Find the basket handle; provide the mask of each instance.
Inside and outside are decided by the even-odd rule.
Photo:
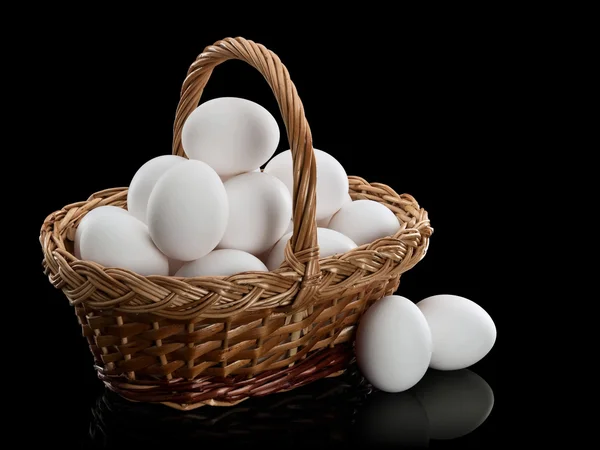
[[[294,309],[301,307],[314,296],[321,276],[319,265],[319,253],[316,230],[316,164],[312,144],[312,135],[304,113],[304,108],[287,70],[277,55],[263,46],[252,41],[239,37],[223,39],[205,48],[190,67],[182,87],[174,124],[173,154],[186,157],[182,144],[181,135],[184,123],[188,117],[196,108],[205,87],[215,67],[226,60],[240,60],[246,62],[260,72],[266,80],[277,100],[286,129],[293,162],[293,233],[285,253],[287,262],[302,278],[300,289],[293,304]]]

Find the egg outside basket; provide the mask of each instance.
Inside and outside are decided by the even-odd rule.
[[[181,143],[181,130],[186,119],[197,106],[204,88],[214,68],[224,61],[235,59],[247,62],[264,76],[277,99],[286,128],[293,159],[294,183],[293,196],[293,235],[286,249],[284,263],[276,271],[243,273],[225,277],[180,278],[160,276],[141,276],[128,270],[107,267],[75,258],[72,253],[72,240],[79,222],[93,208],[108,205],[126,208],[127,188],[113,188],[93,194],[88,200],[68,205],[48,216],[41,227],[40,242],[44,253],[43,267],[51,283],[65,294],[75,311],[93,355],[98,376],[108,388],[129,400],[164,404],[174,408],[188,410],[204,405],[235,405],[245,399],[293,389],[318,379],[342,374],[352,356],[353,331],[360,317],[371,303],[394,292],[399,286],[400,276],[424,258],[432,231],[427,213],[409,194],[398,195],[391,187],[349,176],[350,195],[354,199],[369,199],[382,203],[395,213],[401,224],[399,232],[340,255],[319,259],[315,215],[316,168],[311,134],[300,99],[287,70],[276,55],[261,45],[242,38],[227,38],[207,47],[191,66],[183,85],[174,125],[173,154],[185,156]]]

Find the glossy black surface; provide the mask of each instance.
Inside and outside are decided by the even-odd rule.
[[[14,415],[17,422],[34,426],[22,436],[26,443],[74,448],[191,449],[218,442],[225,449],[246,441],[272,448],[347,448],[355,443],[364,448],[494,448],[502,431],[498,417],[497,363],[500,343],[506,331],[500,321],[500,305],[507,299],[497,299],[497,276],[510,274],[498,269],[496,242],[506,247],[506,234],[493,234],[491,225],[505,216],[507,204],[498,204],[491,195],[499,188],[492,176],[496,158],[508,149],[500,146],[495,103],[501,79],[494,48],[479,33],[476,39],[463,29],[421,31],[417,34],[373,36],[354,27],[330,34],[316,26],[307,30],[231,27],[203,33],[202,27],[170,33],[156,27],[120,33],[111,27],[94,31],[70,22],[41,35],[42,44],[30,52],[30,68],[44,68],[43,104],[30,115],[36,126],[22,143],[47,175],[35,180],[22,227],[26,232],[27,264],[18,270],[29,277],[19,286],[31,286],[18,323],[17,347],[24,361],[9,365],[13,383],[4,388],[19,395],[27,413]],[[303,101],[316,148],[330,152],[349,172],[413,195],[428,212],[435,231],[426,258],[403,276],[398,293],[416,302],[430,295],[447,293],[467,297],[484,307],[496,322],[499,338],[493,351],[469,370],[447,373],[431,372],[414,388],[402,394],[372,393],[356,374],[323,381],[292,392],[240,404],[233,409],[203,408],[187,413],[126,402],[104,391],[92,368],[92,360],[72,310],[62,294],[51,287],[41,270],[41,253],[37,238],[43,219],[53,211],[108,187],[126,186],[139,166],[153,157],[170,152],[174,114],[185,73],[199,52],[219,38],[240,35],[261,43],[275,51],[288,68]],[[233,95],[256,101],[270,110],[284,130],[273,95],[256,71],[239,62],[228,62],[215,69],[202,99]],[[289,148],[283,133],[278,151]]]
[[[82,444],[91,448],[109,449],[121,446],[140,446],[158,448],[167,443],[171,445],[248,445],[275,448],[283,442],[291,448],[342,448],[356,443],[377,448],[455,448],[476,447],[489,444],[495,427],[493,409],[495,400],[492,388],[481,376],[468,369],[451,372],[430,371],[415,387],[402,393],[390,394],[374,390],[361,376],[353,364],[347,374],[337,378],[322,380],[290,392],[249,400],[232,407],[203,407],[187,412],[172,410],[160,405],[144,405],[129,402],[108,391],[99,394],[89,412],[89,434],[82,437]]]

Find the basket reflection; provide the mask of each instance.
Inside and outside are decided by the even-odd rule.
[[[358,372],[354,366],[339,377],[323,379],[292,391],[247,400],[235,406],[228,407],[208,406],[198,408],[188,412],[175,410],[161,405],[133,403],[107,390],[97,401],[93,409],[89,435],[92,442],[99,448],[115,448],[128,445],[161,447],[179,443],[205,445],[211,443],[224,443],[274,445],[284,439],[291,441],[288,446],[344,442],[350,439],[351,425],[358,409],[372,391],[371,387]]]
[[[483,378],[469,370],[442,372],[430,370],[416,386],[402,393],[390,394],[373,390],[353,364],[342,376],[320,380],[292,391],[247,400],[235,406],[227,407],[206,406],[187,412],[175,410],[161,405],[133,403],[107,390],[98,400],[93,410],[89,433],[89,448],[162,448],[183,443],[190,447],[217,443],[241,445],[260,444],[262,448],[281,447],[283,441],[286,448],[339,448],[354,444],[371,448],[427,448],[431,441],[455,440],[471,433],[485,422],[493,408],[494,396],[491,388]]]

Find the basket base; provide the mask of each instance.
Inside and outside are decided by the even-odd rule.
[[[289,391],[326,377],[334,377],[343,374],[353,358],[353,351],[350,345],[346,343],[318,351],[290,367],[283,369],[264,372],[251,378],[245,376],[227,377],[205,377],[194,380],[177,379],[166,381],[137,381],[106,375],[101,367],[96,367],[99,377],[108,388],[123,398],[132,402],[159,403],[174,409],[188,411],[203,406],[233,406],[253,397],[262,397],[270,394]]]

